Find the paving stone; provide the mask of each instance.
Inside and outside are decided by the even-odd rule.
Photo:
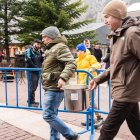
[[[2,122],[0,125],[0,140],[46,140],[42,138],[41,138],[30,133],[16,127],[9,124],[5,122]]]

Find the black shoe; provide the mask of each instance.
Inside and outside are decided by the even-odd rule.
[[[86,122],[81,122],[82,127],[83,126],[86,126]],[[91,122],[88,122],[88,125],[91,126]]]
[[[80,135],[76,133],[75,133],[74,137],[69,139],[66,140],[78,140],[80,137]]]
[[[39,102],[32,102],[34,103],[30,103],[29,106],[32,107],[38,107],[39,106]]]
[[[75,134],[74,138],[71,140],[77,140],[81,137],[80,136],[79,134]]]
[[[102,118],[99,119],[98,118],[94,125],[95,129],[97,129],[99,127],[104,123],[104,119]]]

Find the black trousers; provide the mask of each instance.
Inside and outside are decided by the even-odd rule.
[[[35,101],[35,92],[38,86],[39,79],[40,77],[39,72],[29,72],[28,78],[29,86],[29,97],[28,101],[30,101],[30,103],[34,103]]]
[[[134,136],[135,136],[136,140],[140,140],[140,115],[139,104],[137,103],[133,103],[123,102],[113,101],[112,108],[109,113],[100,131],[100,135],[98,139],[99,140],[113,140],[113,139],[117,134],[122,123],[126,120],[127,123],[130,130]]]

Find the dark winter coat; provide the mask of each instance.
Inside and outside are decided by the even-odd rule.
[[[103,62],[107,63],[106,64],[105,69],[109,68],[110,64],[110,50],[108,46],[107,51],[105,58],[104,57]]]
[[[89,50],[91,55],[94,55],[98,62],[101,62],[102,54],[102,53],[101,49],[89,48],[87,49]]]
[[[102,54],[102,53],[101,49],[97,49],[93,48],[93,54],[96,58],[98,62],[101,62]]]
[[[110,54],[110,70],[108,70],[97,78],[94,80],[98,83],[102,83],[103,82],[110,77],[111,82],[112,94],[112,98],[117,101],[128,102],[139,102],[140,100],[140,20],[139,20],[135,18],[126,18],[121,28],[119,28],[114,32],[111,35]]]
[[[26,49],[25,53],[25,57],[26,67],[29,68],[41,68],[42,66],[43,59],[42,54],[43,53],[39,50],[35,50],[34,46],[31,47]]]

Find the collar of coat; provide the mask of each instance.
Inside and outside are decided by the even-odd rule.
[[[119,28],[114,32],[112,31],[108,36],[109,40],[110,39],[114,36],[119,36],[117,37],[121,36],[122,36],[122,35],[125,31],[126,30],[130,27],[133,26],[139,26],[140,28],[140,18],[136,18],[126,17],[123,22],[122,26]]]
[[[44,48],[47,49],[47,50],[54,46],[55,45],[59,43],[62,43],[67,44],[68,42],[65,36],[61,35],[60,35],[57,37]]]

